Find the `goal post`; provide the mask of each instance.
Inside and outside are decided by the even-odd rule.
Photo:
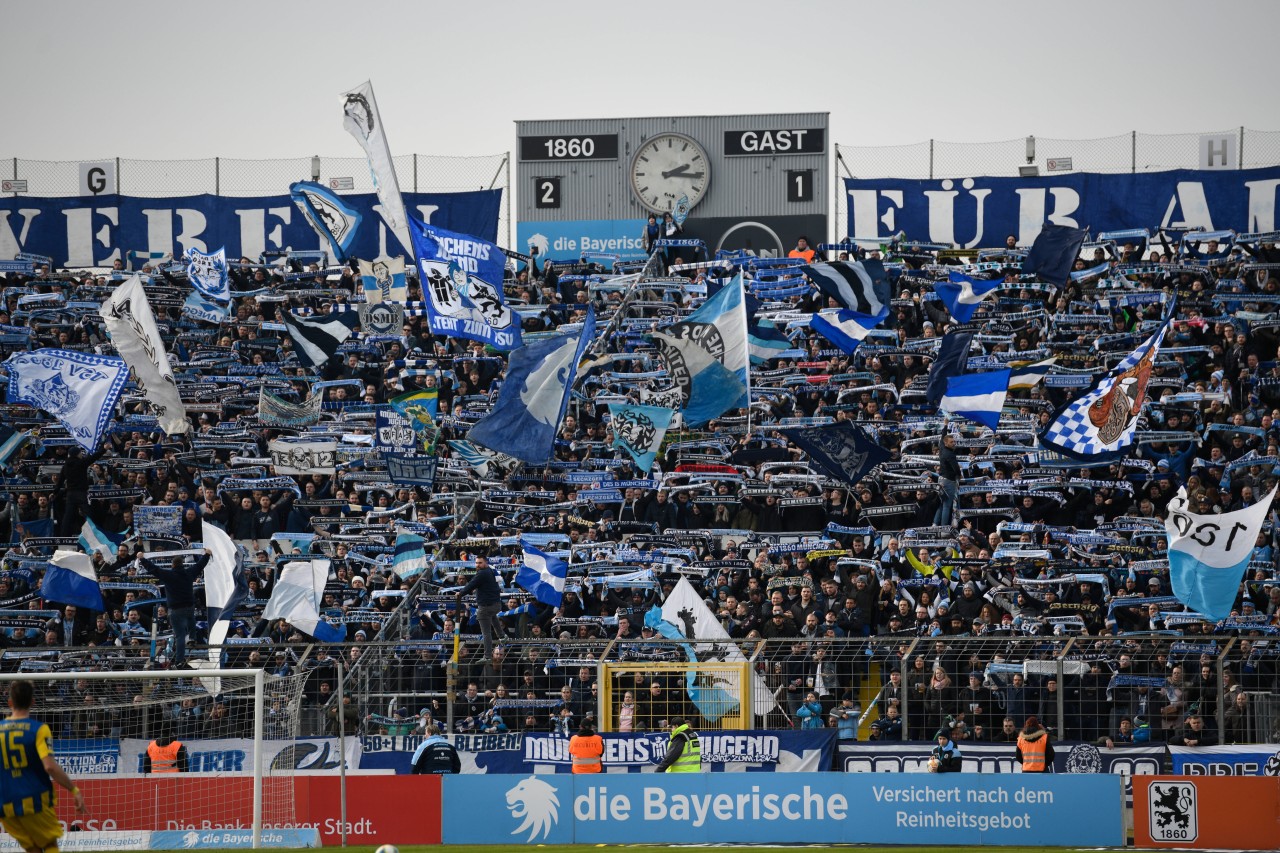
[[[623,720],[629,718],[632,731],[658,731],[672,717],[685,717],[699,730],[746,730],[754,728],[753,698],[754,672],[750,661],[706,662],[675,662],[663,663],[603,660],[598,664],[599,702],[596,710],[598,730],[605,732],[622,731]],[[629,693],[632,700],[628,709],[623,705]]]
[[[102,832],[100,849],[131,849],[133,844],[150,844],[154,833],[182,834],[221,831],[249,834],[254,847],[262,846],[263,830],[296,827],[295,769],[306,750],[297,739],[307,674],[273,676],[260,669],[207,669],[201,670],[19,672],[6,675],[5,682],[28,680],[36,689],[30,716],[51,728],[54,755],[84,793],[89,814],[81,820],[63,796],[57,817],[69,831],[64,838],[75,849],[92,849],[91,835]]]

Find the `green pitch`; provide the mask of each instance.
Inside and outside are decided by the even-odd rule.
[[[531,844],[524,848],[503,844],[440,844],[423,847],[401,847],[401,853],[509,853],[518,849],[528,849],[536,853],[585,853],[589,850],[635,850],[639,853],[689,853],[693,850],[708,849],[732,850],[732,853],[776,853],[780,850],[810,850],[831,849],[856,850],[860,853],[954,853],[973,848],[955,847],[865,847],[855,844],[777,844],[772,847],[737,847],[731,844],[718,845],[696,844],[677,847],[667,844]],[[997,853],[1076,853],[1073,849],[1062,847],[984,847]],[[373,853],[376,848],[368,847],[329,848],[349,853]],[[286,850],[272,848],[278,853],[306,853],[304,849]]]

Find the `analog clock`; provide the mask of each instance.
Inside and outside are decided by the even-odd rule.
[[[690,208],[695,207],[705,195],[709,186],[710,170],[707,154],[702,146],[690,137],[676,133],[659,133],[643,142],[632,161],[630,178],[633,192],[642,206],[657,213],[672,211],[681,198],[687,196]]]

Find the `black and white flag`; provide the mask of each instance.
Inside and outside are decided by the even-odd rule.
[[[305,366],[318,367],[325,363],[352,334],[358,319],[358,313],[348,311],[317,317],[300,317],[288,312],[283,313],[284,324],[295,345],[299,360]]]
[[[882,300],[876,293],[876,283],[887,278],[882,264],[879,260],[869,260],[861,262],[844,262],[824,263],[802,266],[802,271],[824,294],[836,300],[842,308],[854,310],[867,315],[876,315],[885,308]]]

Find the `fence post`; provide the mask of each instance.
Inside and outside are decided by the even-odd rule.
[[[116,165],[116,172],[117,178],[116,193],[122,195],[120,178],[121,176],[121,157],[115,157]]]
[[[413,184],[415,193],[419,192],[418,185],[418,160],[419,156],[415,152],[413,155]]]
[[[1238,163],[1238,167],[1241,171],[1245,168],[1244,161],[1244,151],[1245,129],[1243,125],[1239,129]]]
[[[505,185],[505,190],[504,194],[506,199],[507,205],[506,240],[508,246],[512,246],[511,235],[512,219],[514,215],[514,208],[512,192],[510,156],[510,152],[504,152],[505,173],[504,177]]]
[[[1131,173],[1136,173],[1136,139],[1137,131],[1133,130],[1131,133]]]
[[[935,141],[932,137],[929,141],[929,177],[931,181],[934,177],[934,149]]]
[[[220,195],[220,157],[215,157],[215,190],[214,195]]]

